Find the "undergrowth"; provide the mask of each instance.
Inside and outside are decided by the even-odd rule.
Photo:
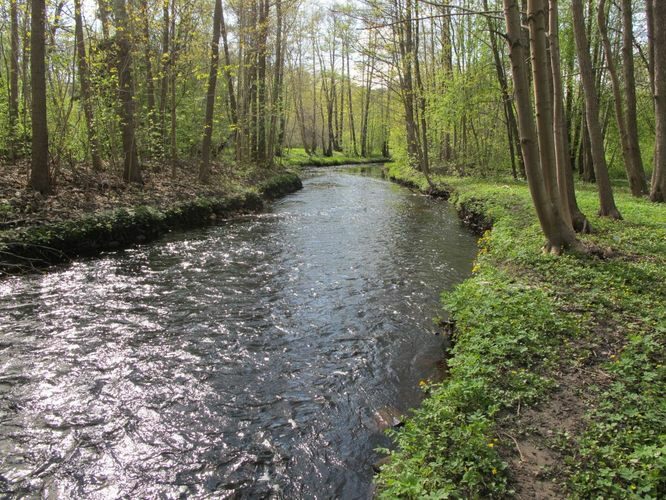
[[[573,497],[660,498],[666,493],[666,207],[631,197],[625,188],[615,192],[624,221],[612,221],[595,217],[598,205],[594,187],[584,186],[578,192],[579,203],[595,229],[584,241],[608,249],[610,257],[603,260],[587,254],[568,254],[557,258],[540,253],[543,241],[525,182],[435,177],[438,186],[445,186],[460,213],[472,214],[493,229],[482,236],[473,276],[443,297],[443,303],[455,325],[449,377],[442,383],[428,388],[430,395],[401,430],[393,432],[398,447],[377,478],[380,497],[391,498],[501,497],[512,494],[511,471],[498,452],[498,448],[514,446],[499,429],[498,422],[514,412],[518,406],[529,407],[545,401],[557,385],[560,372],[566,364],[597,363],[609,382],[596,386],[580,379],[580,388],[590,396],[584,431],[567,443],[568,495]],[[389,165],[388,176],[425,191],[429,188],[424,177],[403,165]],[[605,359],[596,357],[604,348],[612,353]]]
[[[390,161],[391,160],[380,155],[374,155],[367,157],[356,156],[348,153],[334,151],[332,156],[314,155],[307,154],[303,148],[293,148],[285,151],[283,162],[285,166],[303,167],[308,166],[316,166],[320,167],[329,166],[336,166],[352,164],[381,163]]]

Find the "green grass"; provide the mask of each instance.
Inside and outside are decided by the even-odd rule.
[[[292,148],[285,151],[283,161],[285,166],[335,166],[351,164],[380,163],[389,161],[391,160],[380,155],[374,155],[367,157],[354,156],[343,152],[333,152],[332,156],[328,157],[321,155],[308,155],[303,148]]]
[[[521,403],[523,409],[548,398],[556,385],[561,367],[599,363],[597,356],[608,344],[613,352],[598,365],[609,382],[595,386],[581,379],[581,388],[593,401],[583,433],[568,440],[567,493],[573,497],[658,498],[666,491],[666,206],[631,197],[626,189],[615,190],[623,222],[597,218],[598,203],[593,186],[584,186],[578,193],[579,203],[595,230],[583,240],[613,251],[608,259],[570,253],[558,258],[540,253],[543,241],[525,182],[499,181],[437,177],[435,182],[448,186],[456,207],[492,222],[492,229],[481,238],[473,276],[442,299],[455,325],[455,344],[449,361],[450,375],[444,383],[429,387],[430,396],[401,430],[393,434],[399,447],[378,477],[379,494],[386,498],[499,497],[511,494],[511,471],[497,450],[514,446],[498,429]],[[388,168],[390,176],[426,190],[427,185],[422,175],[395,163]]]

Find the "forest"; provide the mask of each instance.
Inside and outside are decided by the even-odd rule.
[[[392,498],[508,497],[529,498],[658,498],[666,494],[666,103],[666,2],[659,0],[147,0],[0,0],[0,273],[4,300],[11,300],[23,277],[45,272],[45,266],[147,243],[176,230],[193,229],[266,208],[267,203],[316,182],[316,175],[331,176],[331,186],[347,185],[336,173],[311,174],[311,168],[374,164],[383,177],[433,199],[445,198],[479,239],[470,275],[434,287],[445,290],[433,316],[451,345],[446,349],[446,375],[438,379],[423,375],[415,390],[426,399],[387,431],[392,440],[372,449],[386,456],[359,495]],[[11,472],[0,465],[0,492],[17,495],[35,493]],[[388,201],[393,224],[418,225],[421,212],[409,213],[407,223]],[[2,307],[3,335],[11,336],[14,313]],[[335,229],[343,237],[356,214],[347,214]],[[330,496],[354,496],[343,488]],[[415,242],[414,255],[428,253]],[[62,488],[60,494],[90,491]],[[373,184],[362,184],[372,199]],[[11,399],[11,383],[2,397]]]

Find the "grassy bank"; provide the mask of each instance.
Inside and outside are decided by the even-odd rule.
[[[187,201],[180,201],[164,206],[143,205],[122,207],[112,210],[88,213],[73,219],[11,229],[0,232],[0,275],[32,270],[47,265],[67,261],[75,257],[95,254],[101,251],[126,247],[136,243],[142,243],[153,240],[170,231],[200,227],[214,222],[219,218],[238,212],[260,210],[264,205],[264,199],[273,199],[295,191],[303,187],[296,173],[282,172],[269,177],[253,189],[237,187],[234,191],[218,195],[199,196]]]
[[[308,155],[303,148],[293,148],[285,151],[283,159],[284,165],[298,167],[314,166],[319,167],[335,166],[357,164],[382,163],[391,162],[390,158],[386,158],[381,156],[376,156],[364,157],[349,155],[342,152],[333,152],[333,155],[329,157],[321,155]]]
[[[379,492],[386,498],[499,497],[517,494],[524,498],[549,496],[636,498],[659,498],[666,492],[666,207],[631,197],[626,190],[618,190],[617,203],[625,219],[618,222],[595,217],[598,205],[594,187],[583,187],[578,194],[581,207],[590,219],[594,232],[583,239],[605,250],[603,257],[584,255],[545,256],[539,251],[543,241],[525,183],[436,177],[437,185],[446,186],[457,209],[479,227],[493,227],[482,235],[472,277],[443,297],[444,306],[454,323],[454,345],[449,362],[450,375],[444,383],[425,388],[431,395],[395,437],[399,447],[378,477]],[[388,168],[391,178],[424,190],[428,187],[422,176],[395,163]]]

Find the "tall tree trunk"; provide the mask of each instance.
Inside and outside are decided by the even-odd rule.
[[[550,252],[557,253],[565,247],[577,244],[573,230],[568,231],[566,225],[562,219],[558,219],[554,210],[554,204],[545,185],[543,173],[540,167],[539,148],[530,96],[528,72],[526,66],[526,52],[524,36],[522,32],[520,12],[518,0],[504,0],[504,8],[507,30],[507,40],[509,45],[518,117],[518,121],[528,184],[540,224],[547,241],[545,249]],[[543,65],[540,71],[544,72]],[[545,40],[543,46],[545,51]]]
[[[562,189],[558,188],[556,169],[556,146],[553,126],[554,122],[553,105],[551,90],[551,81],[554,77],[549,69],[549,58],[547,49],[546,26],[546,0],[528,0],[528,22],[532,60],[532,70],[536,112],[536,120],[540,163],[545,186],[551,206],[553,222],[558,225],[558,230],[562,235],[563,242],[571,242],[575,240],[568,203],[568,195],[564,179]]]
[[[124,0],[114,0],[114,11],[117,27],[116,35],[117,55],[118,93],[124,160],[123,179],[128,182],[142,183],[141,169],[138,160],[137,147],[135,137],[135,129],[131,48],[129,38],[129,24]]]
[[[85,47],[81,8],[81,0],[74,0],[75,13],[75,31],[77,58],[82,102],[88,135],[88,140],[91,152],[92,165],[93,171],[98,172],[102,170],[102,166],[100,156],[100,148],[94,118],[90,85],[88,64]]]
[[[587,124],[590,142],[590,147],[593,159],[595,175],[597,181],[600,204],[599,215],[618,219],[622,218],[615,204],[603,147],[603,136],[599,119],[599,104],[589,51],[589,46],[585,29],[582,0],[572,0],[574,31],[582,83],[585,97],[585,105]]]
[[[421,143],[421,169],[432,188],[430,178],[429,147],[427,129],[426,104],[425,91],[422,79],[419,57],[419,47],[420,43],[419,38],[419,19],[418,0],[415,0],[415,13],[416,21],[414,31],[413,56],[414,66],[414,71],[418,94],[417,99],[420,121]]]
[[[238,120],[238,116],[236,95],[234,89],[233,76],[231,72],[231,61],[228,43],[227,31],[224,16],[224,8],[222,8],[220,22],[221,34],[223,42],[223,47],[225,62],[224,72],[226,81],[230,112],[232,124],[235,130]]]
[[[160,95],[159,106],[160,146],[162,150],[164,156],[166,152],[166,113],[168,98],[169,76],[169,71],[171,58],[170,49],[170,14],[169,9],[170,7],[169,0],[162,0],[162,28],[161,55],[159,59],[160,87],[159,92]]]
[[[367,79],[364,91],[364,99],[362,108],[361,127],[361,156],[366,158],[369,154],[368,141],[368,132],[369,110],[371,101],[372,87],[372,83],[374,76],[375,63],[374,58],[368,55],[369,68],[368,69]]]
[[[502,63],[501,56],[497,41],[497,36],[495,33],[495,27],[490,17],[486,17],[497,78],[502,93],[503,107],[506,124],[507,137],[511,160],[512,174],[515,180],[518,176],[518,171],[516,167],[516,151],[520,159],[521,165],[521,171],[524,175],[524,168],[522,165],[522,156],[519,143],[519,137],[512,99],[509,93],[509,88],[504,67]],[[484,10],[489,11],[488,1],[484,0]]]
[[[109,6],[109,0],[98,0],[98,6],[99,18],[101,22],[103,37],[104,41],[109,39],[109,14],[111,10]]]
[[[147,121],[149,141],[146,150],[147,156],[151,157],[155,154],[156,145],[154,142],[155,136],[156,114],[155,91],[155,86],[152,63],[152,56],[150,30],[149,8],[147,0],[141,0],[140,5],[142,28],[142,35],[144,47],[144,53],[146,76],[146,87]]]
[[[637,105],[636,89],[634,69],[633,34],[632,4],[631,0],[622,0],[622,16],[623,44],[622,49],[627,111],[626,118],[629,152],[631,160],[633,173],[635,176],[636,191],[643,195],[648,193],[646,178],[640,148],[640,144],[638,132]]]
[[[650,200],[657,202],[666,202],[666,28],[666,3],[662,0],[654,0],[653,9],[654,25],[653,29],[654,35],[654,81],[655,91],[654,95],[656,123],[656,147],[654,171],[650,193]]]
[[[405,114],[405,123],[407,139],[407,151],[410,164],[419,168],[421,163],[420,158],[419,142],[416,121],[415,98],[411,59],[413,50],[411,46],[412,40],[412,31],[411,0],[407,0],[407,8],[402,12],[401,8],[396,4],[395,8],[401,22],[397,26],[398,41],[400,53],[400,61],[402,73],[400,82],[401,86],[401,91]]]
[[[283,105],[282,87],[283,83],[283,68],[284,64],[283,45],[283,27],[282,4],[281,0],[276,0],[275,6],[276,10],[275,66],[274,70],[272,96],[273,101],[271,106],[272,110],[270,119],[270,123],[268,147],[268,160],[272,163],[276,155],[281,155],[279,146],[277,142],[281,132],[281,118],[284,114]]]
[[[32,0],[30,43],[30,57],[32,101],[32,149],[30,183],[30,187],[45,195],[51,191],[51,182],[49,170],[48,151],[47,106],[45,60],[45,18],[46,14],[45,7],[45,0]]]
[[[259,37],[257,51],[257,106],[256,111],[257,137],[256,148],[257,152],[256,159],[260,165],[266,165],[267,161],[266,146],[266,90],[267,56],[268,18],[270,5],[269,0],[260,0],[259,5],[258,35]]]
[[[18,11],[18,0],[10,0],[10,16],[11,20],[10,37],[11,37],[10,70],[9,115],[9,156],[10,160],[15,160],[17,156],[18,142],[19,93],[18,81],[19,71],[19,34]]]
[[[172,177],[175,178],[178,161],[177,132],[176,93],[176,60],[179,48],[176,42],[176,0],[171,0],[170,5],[170,19],[171,23],[170,28],[171,48],[169,57],[168,74],[168,86],[170,93],[170,131],[169,135],[170,143],[170,158],[172,170]]]
[[[219,63],[219,44],[222,6],[221,0],[215,0],[214,14],[213,19],[213,36],[211,46],[211,54],[209,74],[207,86],[202,151],[202,160],[199,172],[199,180],[204,183],[208,183],[210,176],[210,155],[213,124],[213,116],[215,100],[217,75]]]
[[[644,174],[637,171],[637,167],[635,163],[635,159],[632,154],[627,125],[624,112],[622,90],[620,81],[614,59],[611,44],[608,35],[607,21],[605,13],[605,8],[606,0],[600,0],[597,16],[599,28],[605,53],[608,70],[611,78],[611,82],[616,120],[620,136],[624,166],[631,191],[634,196],[640,196],[644,193],[646,186]]]
[[[144,52],[146,71],[146,89],[147,111],[151,123],[154,117],[155,107],[155,90],[151,60],[152,54],[150,40],[150,32],[149,9],[147,0],[141,0],[140,8],[142,17]]]
[[[356,136],[355,123],[353,109],[352,88],[352,84],[350,66],[350,51],[349,46],[347,46],[346,61],[347,71],[347,75],[348,109],[350,129],[352,143],[352,147],[354,156],[358,156],[357,140]]]
[[[575,231],[580,232],[589,232],[589,224],[586,218],[577,205],[568,140],[568,134],[565,117],[563,87],[560,64],[559,23],[558,0],[550,0],[549,25],[550,59],[552,79],[553,107],[553,128],[555,143],[555,151],[557,178],[557,182],[565,220],[570,220]]]

